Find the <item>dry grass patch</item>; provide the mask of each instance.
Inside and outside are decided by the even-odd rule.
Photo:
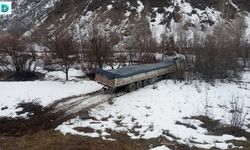
[[[21,137],[0,137],[0,149],[9,150],[17,149],[20,150],[45,150],[43,149],[50,150],[105,150],[143,150],[148,149],[151,142],[155,142],[157,141],[145,140],[132,140],[127,136],[126,136],[122,133],[112,133],[112,137],[116,137],[117,139],[119,136],[119,140],[113,141],[103,140],[99,138],[92,138],[74,135],[69,135],[71,134],[64,135],[58,132],[51,130],[47,130],[49,131],[44,131],[38,132],[35,134],[29,135],[25,135]]]

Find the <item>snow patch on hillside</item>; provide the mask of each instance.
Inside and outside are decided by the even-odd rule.
[[[157,147],[156,147],[152,149],[149,150],[171,150],[165,146],[159,146]]]
[[[137,3],[139,6],[137,7],[137,11],[138,13],[142,12],[142,11],[144,8],[144,6],[142,2],[138,0]]]
[[[113,4],[112,6],[111,4],[107,6],[107,9],[108,11],[112,9],[113,8]]]
[[[165,31],[165,25],[160,23],[162,22],[164,18],[162,17],[164,17],[163,14],[158,13],[156,12],[155,22],[150,22],[150,29],[153,33],[153,36],[157,39],[155,40],[160,41],[161,39],[161,33],[162,35]]]
[[[249,42],[250,40],[250,13],[248,13],[248,14],[245,19],[246,19],[247,29],[246,30],[246,34],[245,32],[246,36],[246,38]]]
[[[192,40],[193,38],[194,33],[192,32],[204,32],[201,27],[202,25],[205,29],[205,33],[210,33],[212,30],[214,25],[218,22],[221,17],[220,15],[221,13],[213,8],[211,8],[207,7],[205,10],[201,10],[197,8],[193,8],[188,2],[183,2],[178,0],[174,2],[174,5],[164,9],[166,13],[159,13],[157,12],[158,8],[154,8],[153,10],[156,14],[154,22],[150,22],[152,18],[149,19],[150,28],[153,34],[153,36],[158,40],[156,41],[161,41],[161,36],[162,34],[166,34],[174,37],[177,38],[181,32],[185,33],[187,36],[188,40]],[[164,19],[165,19],[170,16],[168,15],[173,15],[174,12],[177,6],[181,9],[177,12],[180,16],[179,20],[177,22],[172,18],[169,25],[165,24],[162,23]]]

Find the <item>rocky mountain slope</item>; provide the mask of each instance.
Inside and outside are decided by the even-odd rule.
[[[53,31],[60,30],[64,28],[71,28],[77,33],[85,33],[84,31],[90,22],[94,19],[98,20],[98,23],[103,24],[103,30],[116,29],[125,36],[131,34],[133,28],[139,28],[136,25],[144,21],[148,23],[149,28],[152,32],[153,36],[160,39],[160,35],[166,30],[170,33],[174,33],[180,28],[198,27],[196,28],[202,31],[206,31],[211,27],[218,22],[222,15],[220,11],[220,1],[216,0],[159,0],[155,1],[151,0],[86,0],[37,0],[33,1],[29,0],[15,0],[13,3],[13,7],[14,15],[2,17],[0,21],[0,28],[7,29],[14,25],[21,27],[22,31],[29,35],[37,35],[52,34]],[[231,17],[232,15],[238,12],[246,12],[250,11],[250,3],[246,0],[224,0],[226,8],[230,8]],[[249,15],[245,13],[247,20]]]
[[[18,26],[23,30],[21,31],[26,31],[30,29],[33,26],[40,23],[48,16],[50,11],[51,11],[55,8],[55,4],[59,4],[59,0],[13,0],[12,3],[13,10],[12,11],[13,15],[9,16],[1,16],[0,23],[0,28],[5,29],[10,27],[11,26]]]

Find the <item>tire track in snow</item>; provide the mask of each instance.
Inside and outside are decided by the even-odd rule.
[[[69,118],[79,115],[80,112],[86,112],[95,107],[101,104],[111,101],[115,98],[123,95],[127,93],[110,94],[104,93],[103,90],[99,90],[94,92],[86,94],[73,96],[62,99],[57,101],[51,105],[52,111],[52,113],[57,113],[61,112],[63,114],[62,117],[62,118],[67,117],[65,118],[71,117]]]

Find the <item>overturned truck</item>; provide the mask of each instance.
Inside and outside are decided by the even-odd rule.
[[[177,58],[173,60],[169,61],[158,62],[160,63],[149,64],[137,65],[127,66],[117,69],[111,69],[107,70],[97,69],[95,79],[100,84],[104,85],[109,92],[113,92],[118,88],[123,88],[127,91],[130,92],[150,84],[160,77],[168,77],[174,73],[177,69],[181,67],[181,65]]]

